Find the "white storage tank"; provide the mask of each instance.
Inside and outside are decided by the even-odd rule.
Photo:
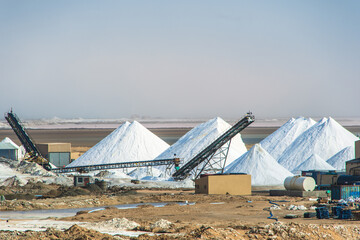
[[[289,176],[291,177],[287,177],[284,182],[284,187],[288,190],[309,191],[313,191],[315,188],[315,181],[312,177],[294,176]]]

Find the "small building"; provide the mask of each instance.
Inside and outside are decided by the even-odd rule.
[[[53,164],[58,167],[62,167],[67,165],[70,163],[71,157],[71,143],[41,143],[36,145],[41,154]]]
[[[75,175],[74,178],[74,186],[84,187],[88,186],[88,185],[93,182],[91,182],[92,180],[91,176],[87,175]]]
[[[360,140],[359,140],[355,142],[355,159],[360,158]]]
[[[355,142],[355,159],[347,161],[346,162],[346,173],[347,175],[360,176],[360,140]]]
[[[354,159],[352,160],[346,161],[346,173],[347,175],[360,176],[360,158],[356,158],[358,159]]]
[[[203,175],[198,179],[195,180],[195,194],[220,194],[243,195],[251,195],[251,175],[239,173],[237,174],[223,174]]]
[[[14,143],[11,139],[6,137],[6,138],[1,141],[0,144],[0,157],[3,157],[9,159],[18,160],[20,155],[20,147]]]

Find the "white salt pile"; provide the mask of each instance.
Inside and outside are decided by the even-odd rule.
[[[151,160],[153,159],[170,146],[135,120],[133,123],[126,122],[94,146],[73,162],[66,166],[71,167],[89,165],[125,162]]]
[[[159,180],[161,179],[157,176],[160,176],[162,173],[162,171],[154,167],[144,167],[140,168],[137,168],[130,172],[128,175],[135,179],[141,180],[139,179],[146,180]],[[166,179],[162,179],[160,180],[165,180]]]
[[[297,174],[298,173],[302,172],[300,171],[315,170],[335,170],[335,168],[328,163],[319,156],[316,154],[314,154],[312,155],[293,170],[292,172]]]
[[[3,158],[0,158],[0,179],[5,179],[12,176],[20,174],[20,173],[16,171],[13,167],[17,166],[18,162],[17,161]],[[12,163],[14,164],[9,164],[9,162]]]
[[[23,186],[27,184],[27,180],[24,179],[15,175],[15,176],[10,177],[0,182],[0,186],[10,187]]]
[[[310,118],[299,117],[295,119],[292,118],[270,135],[264,139],[260,142],[261,146],[272,156],[273,156],[277,161],[284,151],[295,139],[305,131],[315,124],[316,122]]]
[[[182,165],[186,163],[202,150],[208,146],[222,134],[232,126],[219,117],[215,118],[210,120],[197,126],[191,130],[182,137],[165,151],[159,155],[156,159],[162,159],[173,158],[175,153],[182,161]],[[227,159],[226,165],[227,165],[247,151],[246,147],[241,138],[241,134],[239,134],[232,138],[231,143],[228,154]],[[164,172],[167,167],[159,167]],[[175,170],[171,171],[174,172]]]
[[[139,226],[139,224],[133,221],[131,221],[125,218],[115,218],[110,220],[94,223],[89,223],[81,225],[81,226],[86,228],[91,229],[102,232],[105,231],[113,231],[126,230],[130,230],[134,229]]]
[[[157,228],[157,229],[161,228],[160,229],[166,230],[170,228],[174,225],[173,223],[169,221],[164,219],[161,219],[159,220],[154,223],[150,224],[150,229],[152,230]]]
[[[354,145],[354,143],[358,138],[339,124],[332,118],[323,118],[318,122],[302,134],[291,144],[287,147],[279,159],[279,163],[286,168],[291,171],[298,166],[312,155],[315,154],[319,155],[323,159],[328,159],[335,154],[344,148],[350,146]]]
[[[354,146],[350,146],[343,149],[327,160],[327,164],[328,163],[333,166],[336,170],[342,170],[344,171],[346,166],[346,162],[355,158],[355,151]]]
[[[226,169],[226,173],[246,173],[251,175],[251,185],[256,186],[267,186],[282,185],[286,177],[294,175],[279,164],[266,150],[262,148],[260,144],[255,144],[249,151],[231,163]]]
[[[45,177],[56,176],[56,174],[50,171],[45,170],[43,167],[33,162],[24,161],[20,161],[17,167],[16,168],[17,171],[22,173],[23,174],[27,174],[35,176],[41,176]]]

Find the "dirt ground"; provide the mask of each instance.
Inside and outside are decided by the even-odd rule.
[[[330,219],[303,218],[304,211],[298,210],[286,210],[291,205],[302,205],[308,208],[318,203],[305,198],[295,197],[272,197],[260,192],[251,196],[211,195],[196,194],[192,191],[185,190],[113,190],[102,194],[94,193],[87,195],[68,196],[52,198],[27,200],[8,200],[1,203],[1,209],[34,209],[67,208],[98,206],[121,204],[165,202],[169,204],[163,207],[155,207],[146,204],[137,208],[129,209],[119,209],[110,206],[103,210],[90,213],[84,212],[78,212],[76,216],[63,218],[56,220],[74,221],[95,223],[116,218],[125,218],[140,224],[137,230],[147,231],[151,234],[156,233],[162,234],[153,236],[148,235],[138,237],[141,239],[269,239],[359,239],[360,233],[358,226],[359,221]],[[115,237],[88,230],[78,226],[74,226],[66,231],[60,231],[52,229],[39,233],[33,232],[17,233],[16,238],[11,238],[15,232],[0,232],[0,238],[15,239],[111,239]],[[149,226],[160,219],[164,219],[172,223],[172,227],[168,229],[153,229]],[[273,215],[278,218],[279,222],[267,218],[270,216],[269,207],[273,206],[273,203],[279,204],[280,210],[272,210]],[[289,219],[284,218],[288,214],[296,214],[299,218]],[[190,204],[181,206],[174,202],[186,202]],[[121,237],[121,239],[129,239],[129,237]],[[119,235],[114,238],[120,239]]]

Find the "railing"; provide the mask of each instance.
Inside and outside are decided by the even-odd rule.
[[[52,169],[53,172],[58,173],[79,172],[86,172],[100,170],[113,169],[128,168],[139,167],[158,166],[163,165],[178,164],[179,158],[175,158],[171,159],[164,159],[158,160],[142,161],[124,162],[116,163],[102,164],[94,165],[76,166],[72,167],[60,168]]]
[[[201,163],[210,157],[214,155],[214,153],[233,137],[244,129],[253,122],[255,121],[255,117],[249,112],[246,116],[239,121],[232,127],[214,141],[207,147],[199,153],[172,175],[176,180],[181,180],[186,178],[192,170],[198,166]]]

